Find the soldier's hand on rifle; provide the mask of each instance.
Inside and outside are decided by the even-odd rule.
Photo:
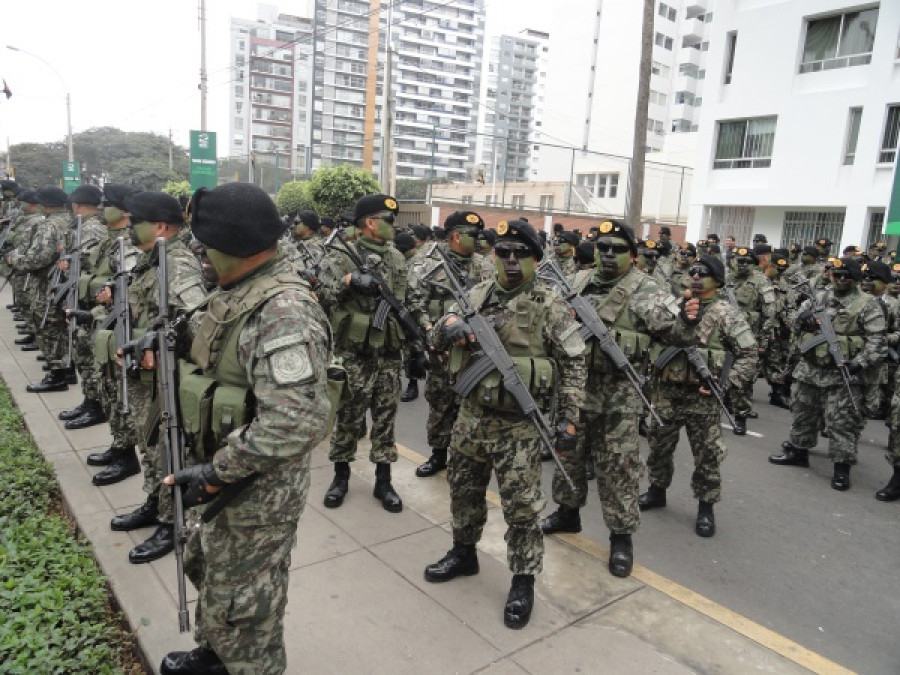
[[[577,441],[577,435],[576,428],[574,424],[565,420],[561,420],[557,425],[555,439],[555,443],[556,450],[560,453],[572,452],[576,449]]]
[[[58,269],[59,269],[64,272],[68,271],[69,267],[69,261],[67,260],[60,260],[57,264]]]
[[[818,329],[819,324],[814,314],[811,310],[807,309],[800,313],[797,318],[797,322],[802,331],[809,332],[814,332]]]
[[[112,292],[109,286],[105,285],[99,293],[95,296],[97,303],[105,305],[110,305],[113,301]]]
[[[712,391],[709,389],[701,385],[699,388],[699,392],[702,396],[706,396],[707,397],[712,396]]]
[[[683,299],[681,305],[681,309],[682,317],[686,322],[693,323],[698,320],[700,309],[700,302],[698,298],[693,298],[690,290],[686,290],[683,295]]]
[[[93,316],[90,311],[65,308],[65,312],[67,319],[71,319],[75,321],[76,325],[85,326],[89,326],[93,321]]]
[[[465,345],[467,340],[471,342],[475,342],[475,337],[467,323],[455,315],[450,315],[443,324],[443,331],[445,340],[451,344],[459,345],[460,346]]]
[[[217,475],[213,463],[205,463],[185,468],[174,474],[170,474],[163,479],[163,483],[168,486],[179,485],[183,495],[184,508],[189,508],[209,502],[216,498],[217,494],[225,484]]]
[[[344,277],[345,283],[358,292],[368,295],[374,295],[378,293],[379,284],[377,278],[370,274],[357,269]]]

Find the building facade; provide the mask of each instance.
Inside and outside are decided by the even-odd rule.
[[[764,233],[774,244],[806,243],[824,235],[842,247],[881,240],[895,166],[900,125],[900,3],[887,1],[850,4],[847,0],[719,0],[712,28],[688,232],[691,239],[709,232],[735,235],[739,242],[747,243],[755,232]]]

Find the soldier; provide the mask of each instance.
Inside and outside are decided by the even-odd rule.
[[[280,673],[285,671],[284,622],[291,552],[309,488],[311,450],[324,438],[331,405],[328,398],[326,368],[331,360],[331,336],[327,319],[306,284],[276,252],[282,227],[274,202],[258,187],[244,183],[232,183],[196,194],[191,229],[205,252],[205,268],[217,274],[219,288],[205,313],[193,318],[197,327],[190,358],[215,385],[211,415],[217,421],[227,414],[215,400],[219,391],[244,390],[243,400],[254,402],[234,412],[233,431],[209,435],[192,451],[203,455],[202,462],[165,479],[167,486],[177,482],[185,488],[185,506],[193,506],[240,493],[217,516],[191,529],[185,552],[185,569],[198,591],[195,635],[199,646],[188,652],[170,652],[159,666],[164,675],[203,673]]]
[[[589,269],[593,269],[595,265],[595,246],[592,240],[586,240],[579,243],[575,252],[575,257],[578,271]]]
[[[668,283],[658,265],[660,258],[660,253],[658,244],[655,240],[649,239],[642,242],[638,248],[637,267],[650,276],[660,287],[664,289],[668,287]]]
[[[658,238],[660,242],[668,242],[672,245],[671,236],[671,231],[670,227],[666,226],[662,226],[659,230],[659,236]]]
[[[660,254],[657,270],[659,275],[667,281],[674,271],[675,263],[675,255],[673,254],[672,241],[660,239],[657,243],[657,248]]]
[[[868,249],[866,259],[871,262],[877,261],[880,262],[885,262],[886,254],[886,245],[884,242],[880,241],[871,244]]]
[[[556,261],[563,273],[568,276],[572,275],[577,271],[577,267],[575,259],[575,249],[579,243],[577,233],[570,231],[562,231],[556,237],[554,242],[553,253]]]
[[[78,429],[85,428],[107,421],[101,404],[100,383],[94,372],[94,353],[92,335],[89,329],[93,317],[87,312],[83,320],[88,326],[81,325],[77,327],[73,336],[72,360],[80,376],[83,398],[83,402],[74,408],[60,412],[58,418],[64,421],[65,429]],[[71,194],[69,198],[74,216],[82,218],[80,248],[74,254],[80,256],[81,271],[89,272],[91,254],[107,237],[107,231],[100,219],[100,205],[104,193],[94,185],[80,185]],[[61,263],[63,271],[69,272],[69,263]],[[71,316],[67,313],[67,320],[78,321],[78,316]]]
[[[831,248],[833,246],[833,242],[825,236],[816,240],[814,244],[819,252],[819,257],[823,260],[829,260]]]
[[[300,269],[311,269],[316,267],[325,254],[325,250],[323,242],[318,235],[321,228],[321,223],[317,214],[310,210],[302,210],[293,218],[291,232],[293,244],[297,252],[291,255],[292,262]]]
[[[831,487],[837,490],[847,490],[850,486],[850,466],[856,462],[858,440],[865,423],[862,411],[861,391],[857,377],[867,369],[877,368],[885,357],[885,319],[877,301],[861,292],[857,286],[862,279],[862,269],[854,259],[832,259],[830,273],[831,287],[817,292],[817,298],[807,300],[802,304],[794,325],[801,345],[821,330],[814,312],[819,306],[831,318],[835,335],[851,379],[849,389],[845,384],[826,343],[809,348],[794,371],[793,420],[790,439],[782,443],[783,453],[769,456],[770,463],[780,465],[809,466],[808,450],[816,445],[820,416],[824,415],[829,434],[829,456],[835,465]]]
[[[496,231],[492,228],[485,228],[481,233],[477,243],[476,255],[478,255],[477,262],[480,268],[481,278],[485,279],[495,277],[495,266],[493,261],[492,250],[497,238]]]
[[[685,291],[689,289],[691,285],[691,281],[688,275],[688,272],[691,266],[696,259],[697,255],[696,247],[688,241],[680,245],[677,251],[675,266],[668,278],[669,287],[672,294],[677,298],[682,298]]]
[[[788,267],[788,252],[784,249],[777,249],[772,255],[770,263],[764,273],[772,283],[775,294],[775,328],[767,350],[762,356],[762,368],[767,381],[771,388],[769,399],[771,405],[790,410],[791,366],[790,362],[791,346],[791,334],[789,315],[794,309],[790,305],[792,289],[785,274]]]
[[[18,199],[21,206],[21,214],[12,222],[12,228],[4,245],[3,255],[16,250],[24,251],[33,236],[38,225],[43,219],[37,199],[36,190],[24,190],[18,194]],[[26,282],[28,275],[16,271],[6,263],[6,256],[3,260],[5,273],[13,290],[14,307],[8,307],[17,313],[14,319],[25,322],[17,327],[23,335],[34,335],[36,328],[31,322],[31,315],[29,303],[26,292]],[[34,342],[32,337],[28,342]]]
[[[445,582],[461,575],[475,575],[479,570],[476,548],[487,518],[486,490],[493,470],[499,485],[506,528],[507,562],[514,576],[504,610],[504,625],[515,630],[527,625],[532,611],[534,576],[542,571],[543,540],[538,517],[545,503],[541,482],[540,441],[531,422],[523,417],[515,400],[504,389],[496,370],[486,376],[462,403],[453,429],[448,471],[451,499],[453,547],[441,560],[424,568],[426,582]],[[557,443],[574,438],[585,383],[584,346],[577,325],[560,300],[559,295],[536,279],[536,266],[544,254],[537,232],[524,220],[500,221],[494,251],[496,278],[475,286],[468,297],[481,316],[489,317],[505,349],[528,371],[522,374],[525,383],[536,383],[532,395],[545,404],[555,404],[559,414]],[[465,321],[452,311],[432,329],[432,343],[439,352],[452,347],[450,370],[455,375],[463,372],[474,337]],[[542,371],[555,381],[541,383],[543,378],[530,376]]]
[[[888,421],[889,432],[889,440],[885,458],[892,468],[893,473],[887,485],[875,494],[877,500],[886,502],[897,501],[900,497],[900,386],[895,378],[890,381],[894,384],[893,396],[890,403],[890,409]],[[900,286],[900,277],[894,283]],[[900,266],[895,263],[895,268]],[[900,273],[900,269],[894,272]]]
[[[895,379],[897,370],[900,363],[900,314],[900,263],[890,264],[891,279],[882,298],[888,309],[888,326],[886,336],[888,355],[886,366],[887,371],[882,388],[882,396],[888,408],[889,421],[893,408],[891,403],[895,387]],[[891,422],[887,421],[889,428],[893,429]]]
[[[759,244],[768,244],[768,241],[766,235],[759,233],[753,235],[752,242],[754,247]]]
[[[428,444],[432,449],[430,458],[416,469],[416,476],[429,477],[446,468],[452,429],[459,410],[459,397],[453,392],[448,360],[439,358],[437,353],[432,350],[429,357],[429,371],[426,383],[425,397],[429,404],[429,413],[426,425]],[[469,288],[484,279],[474,254],[479,236],[484,227],[484,222],[477,213],[469,211],[457,211],[450,214],[443,224],[447,234],[446,244],[437,244],[445,247],[446,254],[454,263],[464,285]],[[423,331],[430,332],[437,321],[447,314],[453,301],[452,295],[446,290],[429,283],[426,278],[440,262],[440,257],[436,256],[424,258],[412,267],[407,295],[409,310]],[[445,272],[440,272],[431,280],[446,284]]]
[[[695,468],[690,485],[699,505],[694,531],[703,538],[715,535],[715,521],[713,505],[721,499],[721,465],[727,451],[721,432],[719,403],[702,383],[683,351],[653,370],[651,398],[664,426],[652,419],[648,435],[650,454],[647,461],[650,481],[648,491],[640,496],[639,506],[642,511],[666,506],[666,491],[671,484],[674,473],[674,457],[681,426],[685,427],[693,456]],[[682,313],[685,334],[678,343],[696,347],[711,371],[718,376],[726,360],[726,353],[730,353],[734,360],[727,377],[737,388],[755,379],[757,367],[756,342],[742,312],[716,296],[725,281],[724,265],[719,258],[708,254],[703,256],[690,268],[691,296],[699,300],[699,310],[692,318],[689,312]]]
[[[329,460],[334,463],[335,477],[325,495],[324,503],[327,508],[339,508],[347,494],[351,462],[355,459],[357,443],[362,434],[367,410],[372,414],[370,461],[376,464],[376,482],[373,495],[388,512],[397,513],[402,510],[402,501],[391,484],[391,464],[397,460],[394,431],[400,385],[401,347],[405,339],[393,314],[389,316],[384,331],[371,326],[379,303],[377,275],[400,301],[406,296],[407,272],[405,260],[391,242],[395,235],[394,219],[398,211],[397,202],[388,195],[376,194],[361,198],[354,208],[354,220],[360,238],[351,246],[369,270],[359,269],[344,251],[330,250],[322,261],[319,291],[320,298],[330,308],[335,340],[335,350],[347,371],[347,382],[353,398],[342,401],[338,409],[335,429],[331,437]]]
[[[418,368],[423,362],[416,361],[417,355],[404,344],[403,353],[403,370],[408,382],[407,387],[400,396],[401,402],[410,402],[417,399],[419,395],[419,389],[418,382],[420,373]],[[416,246],[416,237],[408,231],[397,233],[394,239],[394,244],[397,249],[405,258],[410,273],[415,265],[421,258],[419,254],[422,250]],[[407,292],[407,301],[409,296],[409,286]]]
[[[876,260],[862,264],[863,277],[860,286],[862,292],[875,298],[884,315],[886,326],[886,348],[888,357],[879,367],[867,369],[862,380],[864,396],[864,411],[869,420],[887,420],[890,398],[882,396],[884,386],[888,379],[888,363],[896,360],[891,358],[892,353],[896,357],[896,351],[891,348],[892,332],[897,330],[894,320],[895,313],[891,310],[894,303],[887,300],[886,290],[891,281],[891,268],[886,263]]]
[[[638,508],[639,482],[644,468],[640,455],[639,419],[643,414],[643,403],[626,374],[614,365],[595,340],[589,340],[586,355],[588,373],[585,403],[581,422],[582,444],[564,455],[564,462],[576,485],[573,492],[559,470],[553,476],[553,499],[561,506],[541,523],[544,533],[581,531],[579,509],[586,503],[585,458],[592,458],[605,522],[610,532],[609,571],[617,577],[629,577],[633,566],[632,534],[637,531],[641,520]],[[601,224],[597,241],[596,268],[592,271],[579,273],[573,283],[573,290],[589,298],[627,358],[642,372],[649,354],[652,337],[662,338],[675,328],[680,309],[678,300],[633,266],[637,251],[631,228],[619,221],[606,221]],[[695,300],[694,312],[699,305]]]

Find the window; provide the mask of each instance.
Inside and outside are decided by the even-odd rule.
[[[730,84],[732,80],[732,74],[734,62],[737,36],[737,32],[733,31],[728,33],[726,37],[726,63],[724,80],[724,84]]]
[[[663,64],[656,61],[652,61],[651,69],[652,75],[657,75],[664,78],[668,78],[670,71],[669,66]]]
[[[713,169],[732,168],[766,168],[770,166],[776,126],[777,116],[719,122],[719,129]]]
[[[884,240],[884,228],[885,214],[884,210],[871,210],[869,214],[869,229],[865,247],[867,249],[876,243]]]
[[[659,4],[658,13],[660,17],[666,18],[670,21],[676,21],[677,17],[677,10],[674,8],[669,6],[664,3],[660,2]]]
[[[522,208],[524,203],[524,195],[520,194],[515,194],[511,196],[511,208]]]
[[[824,237],[836,242],[841,242],[845,215],[843,211],[785,211],[782,235],[782,245],[788,245],[793,242],[799,242],[801,246],[810,245],[817,239]]]
[[[878,159],[878,163],[893,163],[896,158],[898,143],[898,132],[900,132],[900,105],[889,106],[882,138],[881,148]]]
[[[649,118],[648,119],[647,129],[648,133],[652,133],[658,135],[663,135],[664,131],[664,125],[662,121]]]
[[[655,44],[664,48],[671,51],[673,47],[673,39],[659,32],[656,32],[655,37]]]
[[[541,194],[540,197],[540,211],[548,211],[553,209],[554,199],[554,194]]]
[[[828,16],[808,21],[799,73],[814,72],[859,65],[870,64],[878,15],[878,7],[868,9],[851,11],[841,14]]]
[[[471,195],[462,195],[460,201],[463,204],[472,204],[473,202],[473,196]]]
[[[650,90],[649,97],[649,103],[664,106],[666,105],[667,97],[664,93],[658,92],[654,90]]]
[[[844,156],[843,165],[853,165],[854,163],[858,137],[862,114],[862,107],[855,107],[849,109],[849,114]]]

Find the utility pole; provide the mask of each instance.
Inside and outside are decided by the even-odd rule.
[[[207,128],[207,80],[206,57],[206,23],[205,0],[199,0],[200,47],[200,56],[201,60],[200,69],[200,83],[199,87],[201,95],[201,115],[200,130],[204,132]]]
[[[427,197],[427,203],[432,203],[433,187],[435,176],[435,164],[436,142],[437,126],[433,124],[431,135],[431,150],[430,167],[428,188]]]
[[[172,131],[170,128],[169,133],[169,137],[168,160],[168,167],[170,172],[173,171],[173,150],[172,135]]]
[[[626,220],[634,232],[638,232],[641,215],[643,198],[649,96],[653,39],[655,0],[644,0],[643,9],[639,79],[635,115],[632,161],[630,167],[628,193],[629,199]]]
[[[386,33],[386,55],[385,72],[383,88],[382,119],[382,187],[390,194],[394,194],[392,190],[393,177],[392,164],[392,120],[391,101],[392,77],[392,18],[393,2],[388,7],[388,15]]]

